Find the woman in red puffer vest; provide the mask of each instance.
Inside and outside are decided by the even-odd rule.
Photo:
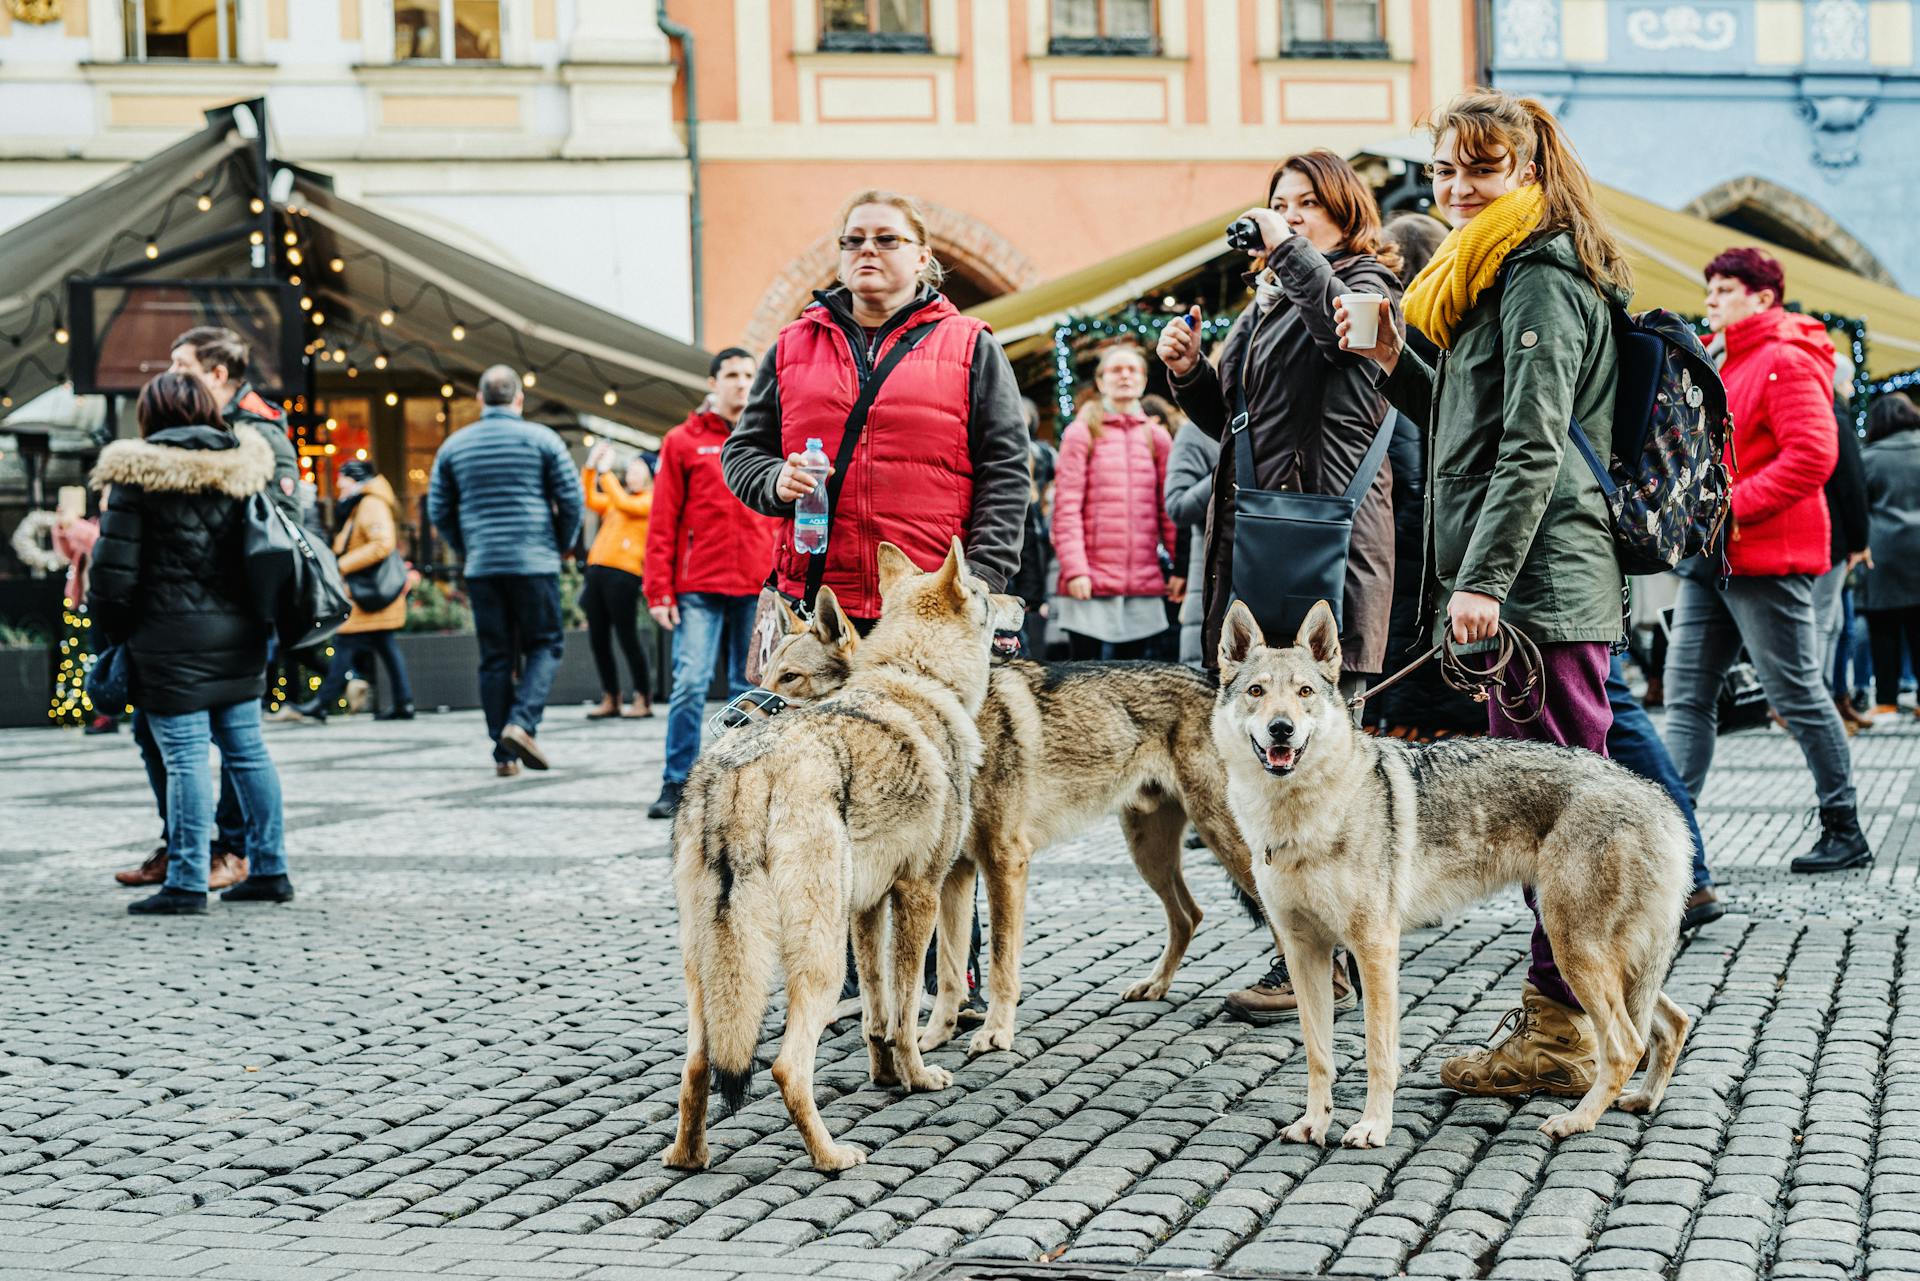
[[[823,580],[861,631],[880,613],[877,546],[891,541],[924,570],[938,568],[956,535],[962,539],[969,568],[1000,592],[1017,567],[1029,492],[1027,433],[1012,369],[984,323],[961,315],[936,288],[942,272],[930,249],[924,219],[911,199],[890,193],[864,190],[849,201],[834,229],[840,243],[840,285],[815,294],[815,302],[783,330],[760,366],[746,411],[726,443],[721,461],[729,488],[750,508],[791,521],[796,500],[813,488],[797,462],[809,439],[819,438],[828,457],[837,459],[850,410],[876,369],[910,336],[916,344],[888,375],[869,409],[830,521]],[[803,595],[812,557],[795,549],[790,525],[777,547],[774,573],[776,589],[796,603]]]
[[[1177,541],[1177,532],[1162,498],[1171,440],[1165,429],[1144,417],[1140,403],[1148,374],[1143,350],[1125,341],[1103,349],[1094,375],[1098,394],[1062,435],[1052,535],[1061,570],[1060,626],[1066,631],[1073,660],[1147,658],[1153,641],[1166,631],[1167,558]]]

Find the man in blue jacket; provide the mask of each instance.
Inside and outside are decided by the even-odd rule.
[[[557,432],[521,418],[524,400],[520,375],[505,365],[489,368],[478,381],[482,418],[451,437],[436,456],[429,491],[429,518],[462,561],[480,650],[479,686],[498,776],[513,776],[522,767],[547,770],[549,763],[534,739],[565,646],[558,576],[562,555],[580,536],[585,502],[578,471]],[[522,672],[516,689],[513,674],[516,655]]]

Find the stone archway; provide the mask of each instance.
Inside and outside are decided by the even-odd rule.
[[[921,202],[935,254],[951,275],[963,278],[976,293],[989,298],[1037,284],[1040,271],[1026,255],[984,221],[944,205]],[[838,269],[838,252],[832,237],[823,235],[787,264],[762,295],[740,343],[756,353],[768,349],[780,329],[803,309],[814,291],[832,283]]]
[[[1896,280],[1870,249],[1813,202],[1773,182],[1750,175],[1717,185],[1685,206],[1684,212],[1718,222],[1855,272],[1879,283],[1896,286]]]

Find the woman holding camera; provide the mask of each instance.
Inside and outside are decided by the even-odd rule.
[[[1148,647],[1169,628],[1165,604],[1172,553],[1178,535],[1162,498],[1172,440],[1164,427],[1146,418],[1140,405],[1147,378],[1146,353],[1131,341],[1116,341],[1101,350],[1094,376],[1097,392],[1062,435],[1052,537],[1060,566],[1060,625],[1067,634],[1071,660],[1149,658]]]
[[[1236,477],[1235,448],[1221,448],[1212,489],[1205,557],[1202,658],[1209,668],[1217,667],[1220,630],[1233,590],[1234,493],[1236,482],[1263,489],[1339,494],[1351,483],[1388,412],[1377,365],[1342,349],[1334,318],[1336,296],[1372,292],[1392,302],[1399,297],[1398,252],[1382,239],[1379,212],[1370,190],[1345,160],[1324,148],[1288,158],[1272,172],[1266,208],[1251,210],[1232,229],[1240,242],[1250,220],[1255,236],[1241,247],[1264,261],[1254,277],[1255,299],[1229,330],[1215,371],[1202,357],[1197,329],[1198,310],[1165,326],[1158,347],[1181,409],[1208,435],[1226,442],[1229,425],[1244,401],[1256,476]],[[1342,602],[1343,688],[1350,693],[1384,667],[1393,585],[1394,536],[1390,470],[1382,466],[1355,514]],[[1227,998],[1228,1014],[1260,1025],[1297,1018],[1297,1003],[1283,958],[1260,982]],[[1336,1001],[1341,1009],[1356,1003],[1342,967],[1335,966]]]
[[[1237,318],[1221,349],[1218,373],[1202,358],[1195,312],[1164,327],[1158,349],[1181,409],[1208,435],[1222,440],[1244,397],[1256,476],[1235,477],[1235,449],[1222,448],[1213,486],[1205,554],[1203,659],[1212,668],[1233,584],[1233,495],[1236,482],[1263,489],[1338,494],[1348,486],[1388,412],[1379,367],[1342,349],[1334,325],[1334,298],[1345,293],[1373,293],[1398,299],[1397,251],[1382,239],[1379,212],[1369,189],[1344,159],[1325,149],[1282,160],[1270,179],[1268,207],[1251,210],[1234,227],[1250,222],[1257,236],[1243,247],[1258,259],[1254,302]],[[1394,543],[1390,470],[1382,467],[1355,515],[1343,597],[1343,663],[1350,685],[1384,669],[1392,592]]]

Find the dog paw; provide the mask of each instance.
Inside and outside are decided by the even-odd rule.
[[[1384,1146],[1391,1130],[1391,1120],[1364,1118],[1349,1128],[1342,1139],[1343,1146],[1349,1148],[1375,1148]]]
[[[1009,1029],[996,1029],[982,1028],[973,1035],[969,1043],[969,1055],[977,1055],[999,1050],[1011,1050],[1013,1042],[1013,1031]]]
[[[867,1153],[862,1149],[851,1145],[834,1144],[828,1146],[825,1151],[815,1156],[814,1164],[816,1169],[824,1173],[836,1173],[866,1163]]]
[[[930,1022],[918,1039],[918,1047],[922,1053],[928,1053],[944,1045],[953,1038],[957,1031],[957,1019],[937,1022]]]
[[[1151,1001],[1163,999],[1170,987],[1170,980],[1147,979],[1130,986],[1123,994],[1123,1001]]]
[[[1286,1142],[1301,1143],[1309,1143],[1324,1147],[1326,1142],[1330,1123],[1330,1114],[1324,1113],[1316,1117],[1311,1114],[1304,1116],[1281,1132],[1281,1139]]]
[[[936,1092],[949,1088],[952,1083],[952,1073],[946,1069],[922,1064],[919,1070],[908,1076],[908,1087],[910,1092]]]
[[[708,1166],[709,1154],[706,1144],[690,1145],[677,1141],[662,1154],[662,1164],[670,1168],[685,1170],[703,1170]]]
[[[1621,1097],[1617,1101],[1618,1109],[1633,1114],[1649,1114],[1655,1106],[1655,1099],[1649,1092],[1642,1090]]]
[[[1576,1110],[1549,1117],[1539,1128],[1540,1132],[1555,1140],[1590,1131],[1595,1127],[1592,1121],[1581,1118]]]

